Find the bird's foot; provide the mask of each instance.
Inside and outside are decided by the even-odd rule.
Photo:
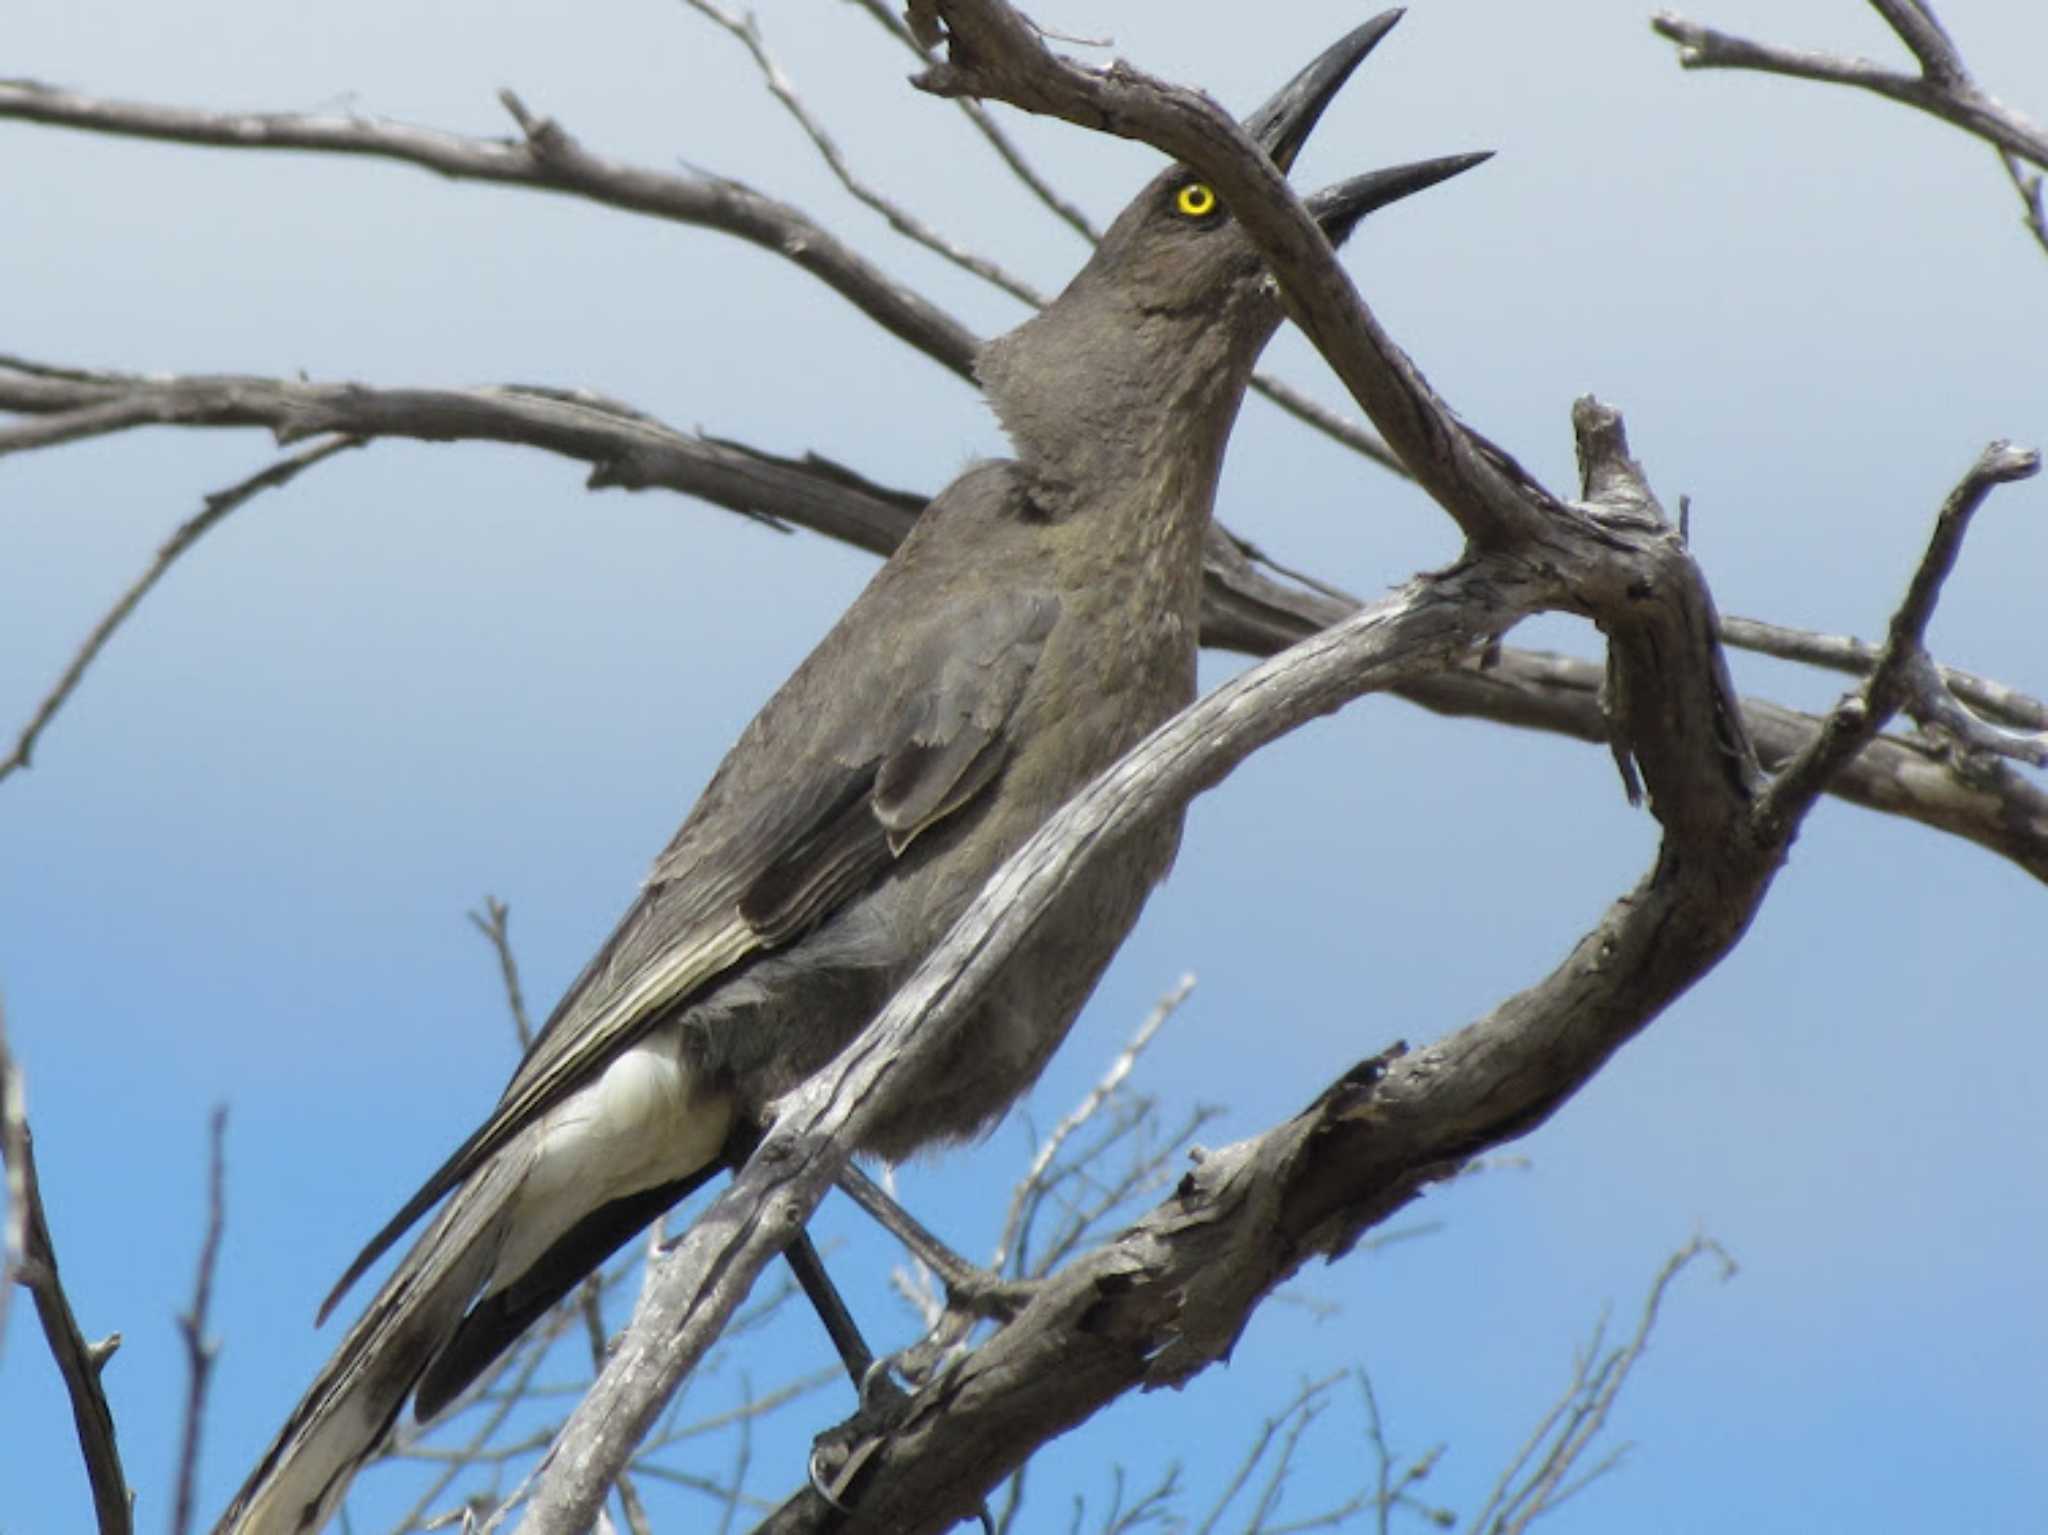
[[[859,1383],[859,1408],[851,1417],[815,1438],[808,1464],[808,1478],[813,1489],[833,1509],[843,1514],[849,1512],[849,1493],[871,1460],[907,1417],[912,1395],[892,1378],[894,1355],[876,1360]]]
[[[961,1312],[980,1320],[1006,1324],[1022,1311],[1043,1286],[1044,1281],[1037,1279],[1009,1279],[991,1270],[963,1262],[956,1271],[939,1273],[946,1292],[948,1312]]]
[[[865,1374],[859,1389],[860,1407],[852,1417],[815,1438],[807,1468],[810,1486],[825,1503],[840,1515],[850,1515],[853,1489],[876,1455],[909,1418],[916,1385],[898,1384],[897,1374],[912,1382],[903,1365],[907,1352],[878,1358]],[[993,1517],[985,1503],[976,1511],[986,1535],[996,1535]]]

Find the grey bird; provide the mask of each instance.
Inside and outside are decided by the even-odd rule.
[[[446,1406],[537,1317],[648,1222],[728,1162],[781,1096],[824,1064],[873,1017],[999,865],[1076,792],[1193,697],[1204,539],[1226,442],[1256,358],[1282,318],[1278,294],[1254,249],[1210,187],[1178,166],[1147,184],[1054,304],[984,349],[976,371],[1017,457],[973,466],[940,494],[847,612],[742,733],[602,950],[568,991],[489,1116],[370,1242],[328,1298],[320,1317],[410,1225],[447,1200],[344,1339],[217,1527],[220,1535],[303,1535],[323,1525],[410,1395],[422,1420]],[[1034,1081],[1175,855],[1181,829],[1175,818],[1066,891],[947,1054],[904,1090],[858,1150],[890,1159],[983,1129]],[[1284,173],[1344,80],[1399,17],[1395,12],[1360,27],[1318,58],[1244,124]],[[1307,206],[1334,243],[1368,212],[1459,173],[1486,157],[1468,154],[1369,173],[1315,194]]]

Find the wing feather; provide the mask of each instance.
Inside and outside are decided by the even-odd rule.
[[[748,956],[795,940],[873,882],[919,835],[976,801],[1012,754],[1007,729],[1059,612],[1057,597],[1024,589],[1000,594],[950,627],[927,614],[904,639],[894,667],[864,671],[850,688],[823,687],[816,673],[834,652],[829,638],[760,714],[728,756],[615,933],[564,997],[491,1113],[371,1240],[327,1296],[321,1318],[403,1232],[623,1048]],[[841,624],[858,621],[859,602]]]

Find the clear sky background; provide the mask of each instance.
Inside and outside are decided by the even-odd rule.
[[[184,1380],[176,1331],[200,1234],[208,1108],[230,1104],[228,1212],[200,1506],[217,1512],[334,1340],[310,1316],[340,1266],[492,1102],[513,1060],[492,960],[462,918],[488,891],[509,900],[530,994],[542,1012],[603,936],[736,730],[866,579],[869,558],[664,494],[585,493],[580,468],[516,449],[376,444],[249,506],[184,562],[116,641],[0,803],[0,974],[65,1274],[87,1332],[126,1335],[106,1375],[145,1529],[163,1526]],[[1367,1366],[1399,1449],[1448,1445],[1427,1494],[1468,1514],[1557,1388],[1601,1308],[1632,1311],[1664,1254],[1703,1230],[1742,1261],[1735,1281],[1683,1280],[1616,1420],[1635,1451],[1555,1522],[1578,1531],[2040,1530],[2048,1051],[2035,972],[2048,891],[1974,848],[1831,802],[1818,810],[1746,943],[1496,1172],[1433,1193],[1415,1213],[1435,1234],[1300,1277],[1312,1307],[1269,1303],[1226,1369],[1108,1413],[1043,1456],[1027,1528],[1065,1529],[1072,1501],[1182,1459],[1193,1511],[1303,1377]],[[1407,158],[1490,147],[1494,163],[1370,222],[1345,257],[1384,321],[1452,403],[1557,490],[1573,486],[1569,402],[1589,390],[1620,406],[1657,489],[1694,497],[1694,543],[1724,611],[1874,638],[1901,590],[1942,496],[1987,439],[2048,440],[2048,272],[1989,149],[1875,97],[1776,79],[1682,73],[1639,4],[1421,0],[1327,118],[1299,169],[1305,186]],[[381,164],[143,145],[0,122],[0,349],[69,365],[455,386],[515,381],[605,390],[668,420],[929,491],[1002,442],[978,397],[783,261],[716,235]],[[1261,755],[1194,808],[1180,864],[1029,1106],[1041,1126],[1063,1113],[1183,970],[1200,983],[1140,1069],[1168,1109],[1223,1104],[1211,1143],[1270,1126],[1367,1053],[1446,1032],[1542,974],[1653,855],[1655,823],[1626,807],[1606,752],[1369,700]],[[502,85],[615,157],[729,173],[801,205],[988,335],[1021,309],[902,245],[837,191],[734,44],[676,3],[275,6],[248,0],[11,0],[0,23],[0,74],[219,109],[353,110],[496,136]],[[276,456],[261,433],[154,431],[0,462],[0,718],[10,736],[110,599],[202,498]],[[1082,258],[851,7],[763,6],[770,41],[866,175],[965,242],[1056,288]],[[1368,595],[1457,552],[1441,512],[1252,401],[1232,447],[1222,514],[1285,561]],[[1369,8],[1061,2],[1039,18],[1246,109]],[[1938,656],[2042,694],[2048,488],[2001,491],[1980,519],[1931,634]],[[91,1516],[54,1370],[19,1301],[0,1360],[0,1532],[67,1535]],[[905,1171],[911,1203],[969,1251],[984,1251],[1028,1140],[1016,1116],[983,1144]],[[1989,90],[2048,112],[2048,10],[2007,0],[1948,0],[1941,12]],[[1696,0],[1698,17],[1772,40],[1905,59],[1871,12],[1852,0]],[[1029,121],[1017,134],[1102,219],[1156,166],[1148,151]],[[792,1312],[698,1389],[706,1409],[822,1360],[816,1325]],[[1325,1507],[1366,1465],[1357,1406],[1345,1398],[1307,1440],[1287,1507]],[[881,1246],[832,1201],[819,1221],[876,1332],[905,1341]],[[754,1491],[793,1487],[804,1442],[848,1405],[825,1395],[755,1448]],[[1841,683],[1735,656],[1741,686],[1820,707]],[[1267,361],[1334,404],[1340,395],[1305,345],[1282,336]],[[1514,638],[1593,655],[1595,636],[1554,620]],[[363,1529],[397,1496],[366,1477]]]

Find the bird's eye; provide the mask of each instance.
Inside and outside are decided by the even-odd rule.
[[[1190,218],[1206,218],[1218,209],[1218,200],[1212,188],[1205,183],[1191,182],[1181,187],[1175,197],[1175,206],[1178,212]]]

